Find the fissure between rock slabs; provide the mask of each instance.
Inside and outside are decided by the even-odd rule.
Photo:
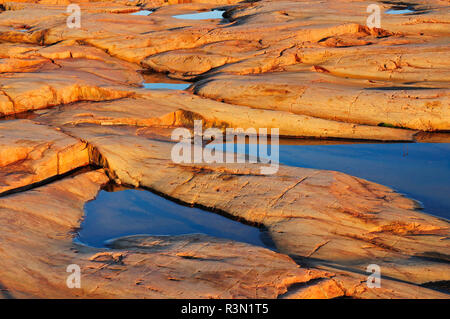
[[[0,198],[7,196],[24,192],[54,183],[60,180],[67,178],[74,177],[81,174],[102,168],[92,164],[85,166],[81,166],[62,174],[58,174],[37,182],[20,187],[16,188],[0,193]]]
[[[5,121],[21,119],[27,119],[32,120],[39,116],[37,115],[35,111],[24,111],[26,112],[22,112],[9,115],[4,115],[0,114],[0,121]]]
[[[146,190],[120,187],[110,183],[101,191],[96,198],[85,205],[85,216],[74,242],[94,247],[102,248],[107,247],[110,241],[117,238],[137,235],[160,236],[176,236],[194,234],[203,234],[215,237],[237,241],[267,248],[274,250],[275,247],[267,232],[263,229],[240,222],[213,212],[209,212],[201,209],[182,205]]]

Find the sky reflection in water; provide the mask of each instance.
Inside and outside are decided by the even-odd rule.
[[[374,143],[370,144],[313,145],[280,145],[280,163],[292,166],[339,171],[390,187],[401,193],[422,203],[427,213],[450,219],[450,143]]]
[[[123,191],[113,192],[101,191],[96,200],[89,202],[85,205],[85,218],[81,225],[77,240],[87,245],[97,247],[103,247],[106,240],[124,236],[141,234],[154,235],[179,235],[200,233],[222,238],[230,239],[259,246],[266,246],[261,239],[261,232],[259,228],[249,226],[214,213],[180,205],[150,192],[141,190],[128,189]]]
[[[222,19],[225,11],[219,10],[215,10],[207,12],[202,12],[190,14],[189,14],[176,15],[172,17],[179,19],[194,20],[220,19]]]

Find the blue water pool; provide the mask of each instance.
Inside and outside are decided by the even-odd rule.
[[[247,225],[227,218],[215,213],[204,211],[200,209],[183,206],[152,193],[148,191],[131,189],[114,192],[101,191],[95,200],[85,204],[85,217],[78,235],[77,241],[93,247],[105,247],[105,241],[119,237],[142,234],[149,235],[181,235],[199,233],[265,247],[271,246],[264,238],[268,238],[259,228]]]
[[[142,10],[135,12],[131,13],[131,15],[142,16],[147,16],[151,14],[152,12],[153,14],[153,11],[147,10]]]
[[[201,12],[189,14],[176,15],[172,17],[179,19],[192,20],[197,20],[218,19],[222,19],[225,11],[219,10],[214,10],[206,12]]]
[[[184,90],[188,88],[191,84],[189,83],[143,83],[143,87],[146,89],[154,90],[157,89],[161,89],[180,90]]]
[[[404,14],[415,13],[415,11],[410,9],[390,9],[385,12],[385,13],[390,14]]]
[[[430,214],[450,219],[450,143],[393,143],[349,144],[321,145],[283,145],[279,146],[280,153],[279,160],[281,164],[300,167],[339,171],[388,186],[405,195],[420,202],[424,207],[424,211]],[[247,144],[246,152],[248,155],[249,149]]]

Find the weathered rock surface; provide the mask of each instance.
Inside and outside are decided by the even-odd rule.
[[[0,297],[17,297],[260,298],[334,298],[344,296],[359,298],[449,298],[444,294],[419,286],[449,279],[449,222],[418,212],[416,203],[381,185],[336,172],[282,166],[276,175],[261,175],[258,165],[176,164],[171,160],[170,134],[175,127],[192,127],[194,119],[202,119],[206,127],[280,128],[280,135],[393,141],[434,140],[422,131],[450,130],[448,40],[449,7],[447,1],[416,1],[415,8],[424,14],[404,16],[382,14],[382,29],[365,27],[368,1],[326,1],[320,5],[310,1],[193,1],[185,4],[180,1],[98,2],[82,1],[82,28],[67,28],[66,0],[1,2],[0,23],[0,148],[0,282]],[[225,213],[266,227],[279,252],[204,236],[186,236],[170,238],[132,237],[116,240],[108,251],[73,244],[74,231],[80,224],[84,203],[94,198],[102,185],[111,180],[121,184],[145,187],[182,202]],[[172,78],[194,81],[189,91],[150,91],[140,88],[146,77],[139,70],[163,72]],[[176,19],[174,15],[214,9],[225,5],[226,19],[192,20]],[[81,291],[66,288],[67,265],[80,264],[83,274]],[[383,280],[382,289],[368,289],[365,284],[368,264],[381,265]],[[48,185],[29,189],[90,163],[106,169],[68,177]],[[155,10],[149,17],[128,15],[142,8]],[[21,117],[30,110],[32,120],[11,120],[4,116]],[[379,3],[384,11],[393,4]]]
[[[157,9],[148,17],[118,13],[134,11],[132,6],[118,10],[122,3],[101,4],[83,3],[83,26],[80,30],[67,28],[65,6],[51,5],[50,1],[39,5],[27,3],[6,6],[8,10],[0,15],[0,27],[10,28],[0,33],[0,39],[13,42],[41,44],[48,46],[35,54],[55,61],[62,69],[54,74],[59,79],[67,77],[66,69],[72,66],[90,75],[79,74],[74,82],[82,88],[64,87],[71,98],[34,101],[38,108],[83,100],[98,100],[113,99],[126,93],[105,91],[103,77],[111,80],[116,76],[121,84],[139,84],[137,79],[120,79],[124,68],[113,74],[112,66],[106,72],[100,60],[94,64],[92,54],[70,55],[67,45],[80,52],[93,51],[88,45],[99,48],[120,59],[136,63],[159,72],[168,72],[172,77],[191,78],[201,75],[204,80],[196,83],[195,93],[206,97],[239,105],[275,110],[340,122],[333,125],[338,128],[326,134],[342,138],[336,131],[348,136],[353,132],[352,128],[341,123],[393,126],[428,131],[449,130],[448,53],[445,40],[448,36],[448,10],[440,1],[419,3],[415,7],[421,12],[426,12],[425,17],[382,14],[382,29],[371,29],[364,26],[367,15],[365,2],[328,1],[325,8],[306,1],[262,1],[229,7],[226,15],[228,22],[213,20],[188,20],[173,18],[177,14],[217,8],[219,4],[230,4],[236,1],[200,2],[171,5],[158,0],[145,3],[147,9]],[[18,112],[37,107],[21,105],[19,97],[30,97],[16,88],[14,77],[12,88],[2,91],[9,99],[2,96],[4,113]],[[312,121],[317,129],[309,133],[322,138],[323,122],[307,118],[307,128]],[[21,70],[37,68],[43,61],[27,59]],[[10,70],[18,61],[5,61],[4,70]],[[88,59],[89,70],[79,64],[78,58]],[[11,105],[18,97],[19,101],[15,112]],[[99,57],[102,62],[110,63],[111,58]],[[25,25],[27,32],[13,31]],[[379,4],[384,9],[388,9],[390,4]],[[90,81],[92,74],[99,75],[102,79],[95,77]],[[53,52],[62,46],[60,54]],[[43,10],[47,10],[45,15],[39,14]],[[261,73],[265,76],[249,76]]]
[[[439,88],[427,87],[417,88],[413,86],[392,86],[388,83],[369,84],[367,80],[340,80],[338,84],[330,75],[318,74],[308,74],[304,68],[300,69],[289,68],[290,72],[255,76],[219,76],[197,83],[194,91],[199,95],[233,104],[249,106],[253,108],[273,109],[325,119],[344,122],[371,125],[375,126],[380,125],[409,128],[426,131],[441,130],[447,130],[450,125],[449,93],[447,88]],[[330,113],[330,105],[334,107]]]
[[[158,237],[134,237],[120,239],[112,243],[112,250],[100,250],[72,244],[73,231],[78,227],[83,214],[83,206],[85,202],[94,198],[100,187],[109,180],[101,170],[87,173],[19,194],[0,199],[1,258],[0,263],[1,290],[0,297],[13,298],[21,297],[70,298],[78,297],[95,298],[275,298],[297,282],[315,286],[313,279],[328,278],[332,275],[324,271],[302,269],[288,257],[263,248],[197,235],[170,238]],[[82,274],[82,289],[69,289],[66,284],[67,275],[66,268],[72,264],[80,265]]]
[[[396,141],[413,141],[416,131],[361,125],[321,119],[314,117],[270,110],[264,110],[238,106],[200,98],[185,92],[174,92],[162,91],[149,93],[144,90],[136,90],[134,98],[111,101],[99,104],[81,103],[56,110],[49,110],[38,120],[57,126],[67,124],[71,124],[128,125],[133,125],[147,127],[192,127],[195,119],[202,120],[205,127],[228,128],[241,128],[245,130],[252,128],[265,128],[269,130],[273,128],[279,128],[279,135],[293,137],[302,136],[327,138],[334,137],[353,139]]]
[[[140,85],[142,77],[136,73],[137,67],[125,62],[112,58],[102,51],[94,48],[62,44],[40,49],[35,47],[25,46],[21,50],[17,48],[13,49],[9,44],[0,51],[0,55],[6,59],[5,66],[22,71],[18,73],[7,73],[2,76],[1,83],[0,115],[7,115],[45,108],[52,106],[80,101],[97,101],[117,99],[132,95],[132,89],[123,85]]]
[[[389,188],[337,172],[285,167],[281,167],[276,176],[261,175],[259,167],[249,164],[174,164],[171,159],[172,143],[148,139],[143,136],[135,136],[129,128],[103,128],[96,126],[64,127],[64,130],[89,142],[95,149],[97,163],[109,168],[110,176],[120,183],[136,186],[143,186],[189,204],[226,212],[239,218],[266,226],[279,250],[301,260],[306,258],[307,262],[340,266],[363,272],[368,264],[377,263],[382,267],[385,275],[417,284],[441,280],[450,280],[449,266],[447,262],[449,247],[446,239],[449,233],[448,222],[416,211],[416,203],[394,192]]]
[[[87,144],[75,138],[73,138],[54,129],[43,125],[37,125],[28,120],[14,120],[12,121],[0,122],[0,195],[24,187],[67,173],[77,168],[89,165],[90,162]]]
[[[84,203],[94,198],[100,187],[109,180],[102,171],[86,173],[18,194],[0,198],[0,222],[2,246],[0,264],[2,296],[6,298],[29,297],[63,298],[109,298],[113,297],[128,298],[276,298],[331,298],[341,296],[391,298],[444,298],[445,296],[435,291],[383,278],[383,287],[374,291],[362,285],[365,276],[343,271],[333,272],[311,268],[301,268],[289,258],[266,249],[220,239],[197,235],[168,238],[139,236],[124,238],[112,242],[110,250],[102,250],[73,244],[72,239],[82,217]],[[67,274],[66,267],[72,264],[80,265],[82,273],[82,289],[69,289],[66,285]]]

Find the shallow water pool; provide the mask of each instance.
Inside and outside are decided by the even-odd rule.
[[[426,213],[450,219],[450,143],[377,143],[306,145],[284,144],[279,145],[279,162],[286,165],[309,168],[339,171],[387,186],[421,203]],[[246,152],[248,155],[249,149],[247,144]]]
[[[415,11],[410,9],[390,9],[385,12],[387,14],[406,14],[415,13]]]
[[[271,247],[270,240],[266,240],[265,233],[258,228],[241,223],[214,213],[181,205],[154,194],[148,191],[131,189],[114,192],[101,191],[95,200],[85,204],[85,217],[78,234],[77,241],[89,246],[98,247],[105,247],[105,241],[119,237],[144,234],[149,235],[181,235],[199,233],[221,238],[225,238],[258,246]]]
[[[184,90],[188,88],[191,84],[189,83],[143,83],[143,88],[153,90],[160,89],[179,90]]]
[[[450,144],[444,143],[399,143],[397,144],[370,144],[301,146],[285,145],[280,146],[280,162],[288,165],[340,171],[352,175],[389,186],[413,199],[420,201],[424,207],[425,212],[450,219]]]
[[[135,12],[131,13],[131,15],[142,16],[147,16],[153,13],[153,11],[147,10],[142,10]]]
[[[222,19],[225,12],[226,11],[218,10],[214,10],[206,12],[201,12],[189,14],[175,15],[173,17],[178,19],[193,20],[199,20],[218,19]]]

